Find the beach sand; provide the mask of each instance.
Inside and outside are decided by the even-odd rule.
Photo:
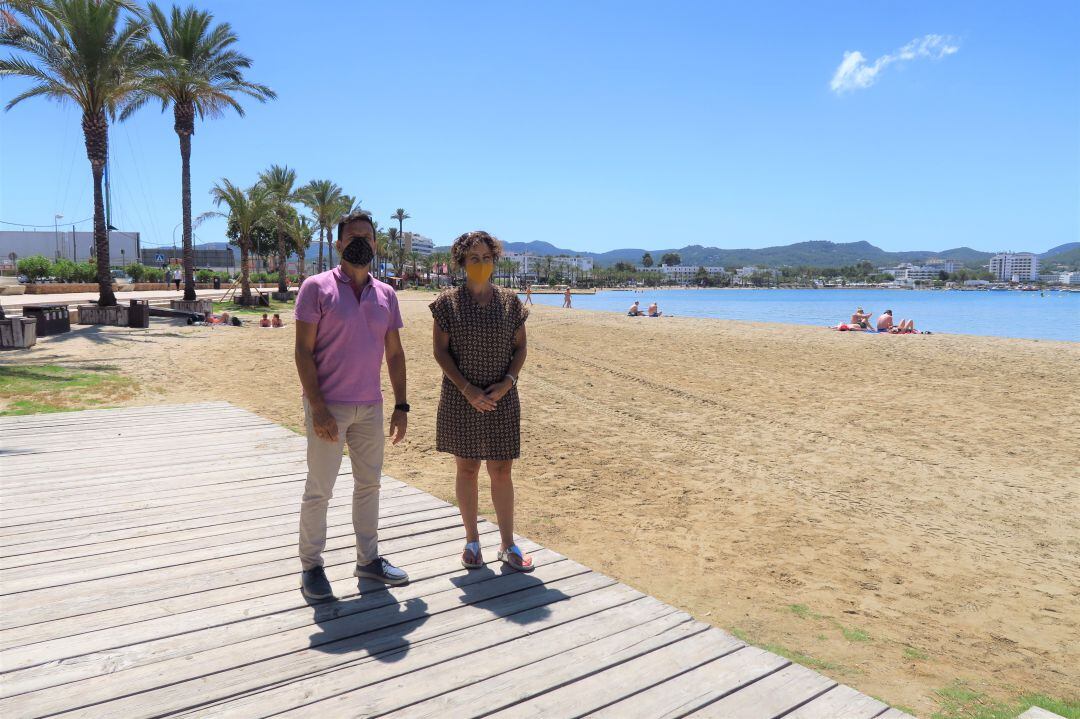
[[[690,612],[868,693],[926,716],[939,709],[935,691],[958,683],[1001,699],[1038,691],[1064,698],[1080,687],[1080,429],[1080,344],[962,336],[869,336],[811,327],[693,319],[635,319],[619,315],[536,306],[529,322],[529,358],[522,376],[523,457],[516,467],[518,532]],[[139,381],[140,391],[125,404],[226,400],[295,429],[303,424],[289,324],[284,330],[187,327],[91,330],[41,342],[31,351],[0,355],[0,363],[110,364]],[[401,294],[412,410],[407,441],[387,450],[385,472],[443,498],[453,499],[452,459],[433,450],[439,371],[431,355],[430,293]],[[228,428],[207,427],[208,442]]]

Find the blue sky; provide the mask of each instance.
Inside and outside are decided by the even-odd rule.
[[[357,197],[385,224],[397,206],[413,215],[405,226],[444,243],[465,230],[486,228],[508,242],[543,240],[579,250],[602,251],[623,247],[761,247],[809,240],[868,241],[888,250],[1001,249],[1042,251],[1080,237],[1080,2],[704,2],[386,3],[205,0],[198,4],[233,24],[254,64],[249,77],[274,87],[280,99],[263,106],[248,102],[249,115],[201,122],[193,141],[194,212],[210,209],[208,189],[221,176],[248,185],[271,162],[294,166],[302,179],[331,178]],[[76,109],[35,98],[0,116],[0,221],[49,225],[58,211],[66,224],[92,215],[90,178]],[[142,231],[145,245],[170,244],[180,216],[178,144],[169,115],[150,107],[111,131],[115,226]],[[200,241],[222,240],[223,222],[208,222],[196,231]],[[24,84],[4,79],[0,91],[4,103]],[[832,86],[845,55],[852,52],[838,85]]]

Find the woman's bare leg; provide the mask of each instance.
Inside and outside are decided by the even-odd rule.
[[[512,470],[513,460],[487,460],[487,469],[491,482],[491,495],[500,531],[501,543],[501,549],[505,550],[514,544],[513,534],[514,526],[514,490],[512,482]]]
[[[456,457],[456,496],[466,536],[466,542],[478,542],[477,516],[478,508],[478,475],[482,461]]]

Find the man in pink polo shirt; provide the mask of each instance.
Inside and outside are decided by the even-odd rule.
[[[389,427],[393,444],[400,442],[407,430],[406,367],[399,331],[403,324],[395,291],[369,273],[375,246],[375,231],[369,214],[356,211],[339,221],[337,247],[342,264],[331,270],[306,278],[296,300],[295,360],[303,389],[306,421],[308,474],[300,512],[299,551],[302,566],[301,589],[306,598],[318,601],[335,598],[323,567],[322,553],[326,543],[327,508],[342,459],[342,447],[347,441],[354,479],[352,513],[357,549],[356,576],[396,585],[407,583],[408,575],[379,555],[377,537],[380,481],[384,447],[382,398],[380,377],[384,352],[396,403]]]

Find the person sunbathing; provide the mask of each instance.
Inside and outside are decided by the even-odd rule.
[[[269,318],[267,313],[264,313],[260,321],[260,327],[271,327],[271,322]]]
[[[637,317],[644,316],[645,313],[640,309],[640,301],[635,301],[628,311],[628,316]]]
[[[273,317],[272,324],[271,326],[274,328],[279,328],[283,327],[283,323],[281,319],[279,314],[275,313]]]
[[[648,317],[660,317],[663,313],[658,309],[658,305],[655,301],[648,307]]]
[[[871,313],[864,312],[862,307],[858,307],[851,317],[850,324],[856,325],[865,330],[871,330],[869,320],[872,315]]]

